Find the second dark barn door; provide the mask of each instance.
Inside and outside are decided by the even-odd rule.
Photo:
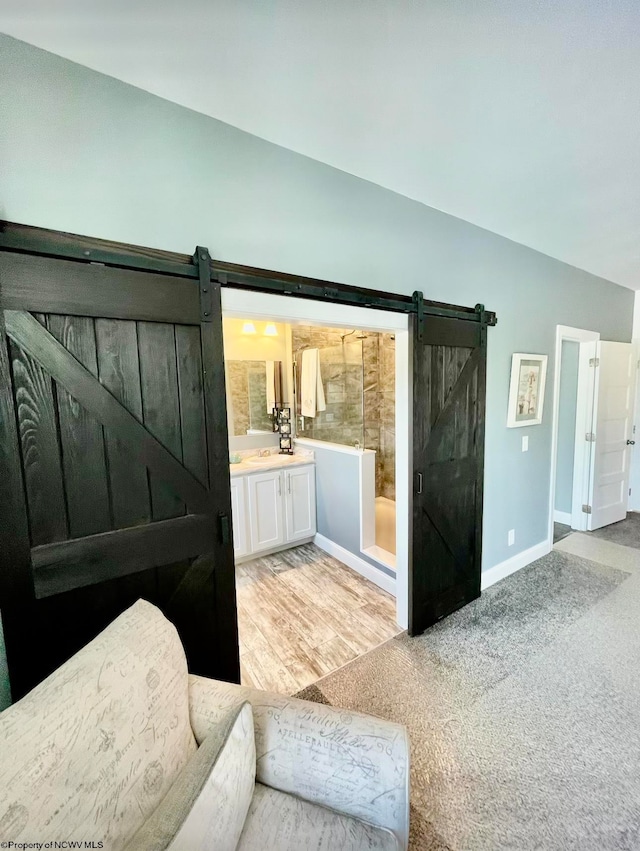
[[[445,318],[426,315],[421,338],[417,332],[417,319],[413,336],[414,402],[413,434],[414,458],[413,528],[413,567],[410,572],[409,633],[416,636],[431,625],[479,596],[481,569],[486,350],[486,326],[483,322]]]
[[[239,681],[233,554],[229,525],[228,458],[219,290],[215,283],[206,288],[208,310],[203,311],[199,280],[5,251],[0,256],[0,364],[4,389],[0,446],[3,482],[0,487],[10,549],[0,577],[5,638],[14,700],[81,647],[140,596],[158,605],[178,628],[192,672]],[[209,257],[205,249],[201,258],[204,282],[209,282]]]

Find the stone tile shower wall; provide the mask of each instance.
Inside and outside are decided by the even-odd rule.
[[[324,328],[308,326],[293,326],[292,331],[292,348],[297,367],[297,400],[299,400],[299,386],[302,351],[307,348],[316,348],[320,349],[321,371],[325,395],[326,411],[320,412],[313,418],[304,418],[304,431],[300,431],[299,416],[297,420],[297,429],[300,436],[352,446],[357,442],[362,446],[364,441],[363,426],[363,388],[362,341],[349,342],[356,336],[346,337],[343,346],[341,337],[354,329]]]
[[[395,343],[393,334],[368,332],[363,340],[357,340],[358,333],[350,334],[353,329],[320,328],[309,326],[294,326],[292,330],[293,351],[299,370],[302,351],[306,348],[319,348],[321,355],[321,369],[327,407],[326,411],[305,420],[305,430],[299,434],[312,438],[353,446],[357,440],[368,449],[376,450],[376,495],[395,500]],[[348,333],[343,344],[341,338]]]

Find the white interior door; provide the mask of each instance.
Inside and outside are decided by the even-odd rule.
[[[588,516],[588,529],[591,531],[624,519],[627,512],[631,447],[628,442],[632,437],[633,403],[635,371],[635,359],[632,344],[600,341],[597,345],[597,355],[599,363],[596,369],[594,408],[594,429],[595,440],[592,444],[592,458],[590,482],[590,500],[591,512]]]
[[[631,446],[630,461],[630,494],[628,506],[628,511],[636,511],[640,512],[640,430],[637,428],[640,423],[640,370],[638,366],[640,354],[640,348],[636,343],[634,346],[634,358],[636,366],[634,414],[632,433],[632,438],[636,444]]]

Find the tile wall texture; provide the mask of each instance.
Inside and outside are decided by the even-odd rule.
[[[364,339],[357,339],[362,332],[350,333],[354,329],[322,328],[310,326],[293,326],[292,331],[293,352],[299,376],[302,351],[306,348],[320,348],[321,370],[327,408],[314,418],[305,418],[304,431],[298,432],[306,437],[354,446],[356,441],[368,448],[376,451],[376,495],[395,500],[395,342],[392,334],[367,332]]]
[[[352,446],[357,442],[362,446],[364,438],[363,403],[362,342],[354,340],[356,334],[350,334],[351,328],[325,328],[309,326],[292,326],[292,348],[297,369],[296,394],[296,414],[299,414],[299,387],[302,353],[307,347],[320,349],[321,372],[325,396],[326,410],[317,414],[314,418],[305,418],[303,431],[300,426],[300,418],[297,419],[297,431],[302,436]],[[342,336],[349,334],[345,338],[343,346]]]

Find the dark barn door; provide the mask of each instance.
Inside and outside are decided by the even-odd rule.
[[[413,501],[413,564],[409,574],[409,634],[418,635],[431,625],[479,596],[481,568],[486,350],[486,323],[425,315],[421,339],[418,333],[418,320],[414,315],[413,352],[414,409],[413,424],[414,488]]]
[[[233,550],[229,525],[230,512],[228,450],[219,284],[211,283],[208,251],[198,249],[193,261],[201,267],[201,279],[9,252],[0,252],[0,487],[2,559],[0,597],[13,699],[19,698],[141,596],[159,606],[179,631],[192,672],[239,682]]]

